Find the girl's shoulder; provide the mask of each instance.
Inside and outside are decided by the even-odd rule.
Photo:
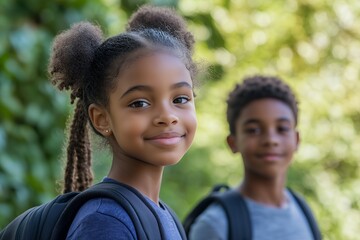
[[[124,236],[124,239],[136,239],[136,235],[135,228],[128,214],[123,207],[113,200],[106,198],[96,198],[91,200],[90,200],[83,205],[78,212],[75,217],[68,232],[67,239],[80,239],[85,238],[90,239],[114,239],[114,236]]]

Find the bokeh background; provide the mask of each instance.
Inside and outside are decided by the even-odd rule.
[[[253,0],[155,0],[151,1],[135,0],[51,0],[0,0],[0,229],[18,214],[28,208],[50,200],[60,192],[66,139],[66,125],[72,112],[68,94],[54,90],[47,78],[47,63],[52,40],[55,35],[77,21],[88,20],[101,24],[107,37],[123,31],[128,17],[139,6],[145,3],[172,6],[188,20],[189,27],[194,33],[197,41],[195,57],[203,70],[199,77],[200,86],[197,90],[198,131],[192,148],[179,164],[166,169],[161,197],[183,218],[193,205],[208,192],[215,183],[239,184],[243,173],[241,158],[232,154],[224,142],[228,131],[225,116],[225,102],[228,92],[245,76],[261,73],[280,76],[294,88],[300,103],[300,121],[301,145],[289,171],[288,185],[305,196],[317,217],[325,239],[359,239],[360,219],[360,73],[360,0],[282,0],[275,1]],[[97,182],[105,176],[109,168],[111,158],[105,147],[95,143],[93,163]]]

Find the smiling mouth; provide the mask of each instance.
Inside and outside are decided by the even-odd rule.
[[[282,156],[279,154],[263,154],[259,155],[259,157],[260,158],[264,161],[269,162],[276,162],[281,160]]]
[[[164,146],[170,146],[178,144],[185,136],[185,134],[173,133],[163,133],[153,137],[147,138],[144,139],[147,141],[149,141],[153,143],[154,144]]]

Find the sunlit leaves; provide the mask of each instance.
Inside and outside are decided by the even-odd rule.
[[[292,0],[274,1],[252,0],[181,0],[152,0],[152,4],[174,6],[185,16],[196,39],[195,54],[201,70],[208,69],[207,73],[200,71],[201,86],[197,91],[198,130],[192,147],[180,163],[166,169],[161,196],[182,217],[215,183],[226,182],[235,186],[242,178],[242,164],[240,156],[232,154],[225,142],[228,131],[225,114],[226,109],[225,102],[229,91],[246,75],[261,74],[278,75],[291,85],[300,101],[300,116],[298,128],[301,134],[301,143],[289,173],[288,182],[291,187],[304,194],[317,216],[325,239],[357,239],[360,222],[360,157],[360,69],[360,1],[356,0]],[[140,5],[148,1],[125,1],[109,0],[87,1],[60,1],[19,0],[15,1],[0,1],[0,204],[0,227],[24,209],[49,199],[55,195],[62,170],[61,153],[64,147],[64,130],[69,111],[68,95],[57,92],[46,78],[46,68],[50,46],[54,35],[76,21],[87,19],[99,23],[107,36],[116,34],[124,29],[127,17]],[[111,159],[110,154],[102,150],[101,145],[94,149],[94,165],[97,181],[107,174]]]

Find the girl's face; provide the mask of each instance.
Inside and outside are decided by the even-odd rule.
[[[254,177],[267,178],[271,178],[279,176],[284,176],[298,145],[299,137],[295,127],[295,121],[294,116],[290,108],[284,103],[278,100],[266,98],[265,99],[257,100],[250,103],[242,110],[236,122],[236,134],[228,137],[228,142],[233,152],[240,152],[243,158],[246,174]]]
[[[112,146],[115,151],[115,157],[119,159],[128,158],[156,166],[163,166],[175,164],[181,159],[192,143],[196,129],[197,124],[193,93],[193,84],[189,72],[181,60],[174,56],[163,53],[153,53],[153,54],[142,56],[124,68],[118,76],[116,89],[110,93],[109,100],[109,109],[107,115],[109,126],[116,141],[116,146]]]

